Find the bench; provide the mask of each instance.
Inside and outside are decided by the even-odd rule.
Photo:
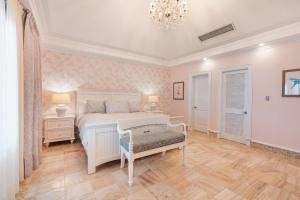
[[[169,120],[168,117],[161,116],[159,117],[129,120],[118,120],[118,132],[120,137],[121,163],[121,168],[124,168],[125,162],[125,156],[128,161],[128,182],[130,186],[134,183],[133,182],[134,160],[136,159],[154,154],[161,153],[164,155],[166,151],[173,149],[178,149],[178,148],[182,150],[182,164],[184,165],[185,160],[186,132],[186,127],[184,123],[176,124],[169,124]],[[177,128],[182,126],[182,131],[175,131],[171,128]]]

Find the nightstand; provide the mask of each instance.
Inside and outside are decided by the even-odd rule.
[[[74,127],[75,115],[66,115],[62,117],[59,117],[55,115],[47,115],[45,116],[44,117],[44,142],[47,147],[48,147],[50,142],[62,141],[66,140],[70,140],[71,143],[73,143],[75,138],[74,135]]]

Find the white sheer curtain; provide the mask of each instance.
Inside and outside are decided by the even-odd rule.
[[[19,44],[20,40],[17,29],[17,25],[20,19],[18,15],[20,8],[16,0],[11,0],[7,1],[7,10],[5,11],[5,0],[0,0],[0,200],[6,200],[15,199],[15,194],[18,190],[19,184],[19,120],[19,89],[20,49]]]

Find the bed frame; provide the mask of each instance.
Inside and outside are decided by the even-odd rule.
[[[96,173],[96,166],[100,165],[107,162],[115,160],[120,159],[119,136],[117,130],[117,123],[108,123],[97,126],[90,127],[84,131],[88,131],[88,144],[86,148],[84,145],[84,148],[88,158],[88,174]],[[77,118],[81,116],[85,113],[86,101],[89,100],[99,100],[128,101],[141,101],[141,94],[135,93],[129,93],[107,92],[101,92],[93,90],[78,90],[77,95],[76,108]]]

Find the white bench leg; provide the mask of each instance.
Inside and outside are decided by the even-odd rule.
[[[185,148],[187,147],[183,146],[182,149],[182,164],[184,167],[185,163],[185,156],[186,158],[185,153],[186,155],[185,150],[186,152]]]
[[[123,151],[121,151],[121,164],[120,168],[124,168],[125,162],[125,156]]]
[[[166,151],[164,151],[161,153],[161,157],[164,157],[166,153]]]
[[[129,159],[128,162],[128,182],[131,187],[133,183],[133,176],[134,164],[134,160],[133,159]]]

